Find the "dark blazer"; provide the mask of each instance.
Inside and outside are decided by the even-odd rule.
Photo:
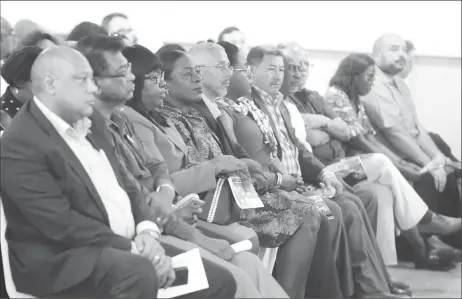
[[[305,182],[313,183],[317,183],[319,180],[319,176],[321,172],[326,166],[320,161],[300,143],[298,139],[295,134],[295,130],[292,125],[290,114],[285,105],[281,105],[281,114],[284,120],[284,122],[290,138],[292,142],[296,145],[299,150],[299,161],[303,178]],[[253,100],[257,107],[262,110],[263,113],[269,115],[269,113],[264,102],[261,98],[256,90],[252,88],[250,99]],[[273,122],[272,118],[270,118],[272,129],[276,132],[275,124]],[[278,155],[281,159],[281,151],[279,145]],[[276,133],[276,139],[279,137]]]
[[[85,170],[68,145],[38,108],[34,101],[28,101],[16,116],[8,130],[1,139],[1,195],[8,225],[6,236],[9,245],[11,270],[18,291],[36,296],[42,296],[62,291],[83,281],[92,273],[95,264],[103,248],[110,247],[127,251],[131,251],[131,240],[116,234],[110,229],[108,216],[101,199]],[[145,200],[137,201],[132,200],[132,210],[136,224],[144,220],[153,220]],[[99,138],[93,142],[94,146],[104,150],[119,180],[119,168],[111,145]]]
[[[251,159],[250,155],[237,143],[232,141],[232,138],[228,135],[221,118],[215,119],[203,101],[202,101],[192,107],[198,111],[201,112],[207,123],[210,129],[218,136],[223,154],[228,155],[232,155],[239,159],[246,158]]]

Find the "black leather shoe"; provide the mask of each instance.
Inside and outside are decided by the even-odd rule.
[[[453,257],[445,255],[440,254],[437,250],[430,250],[425,258],[421,257],[416,258],[414,263],[416,269],[423,269],[435,271],[448,271],[454,269],[456,266],[456,264]]]

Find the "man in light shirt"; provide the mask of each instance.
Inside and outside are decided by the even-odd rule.
[[[162,225],[153,216],[153,212],[145,202],[129,198],[122,186],[120,169],[109,144],[94,139],[88,129],[91,125],[90,118],[95,102],[94,93],[98,91],[93,80],[93,71],[84,56],[71,48],[58,46],[44,51],[34,63],[31,73],[34,99],[26,104],[6,133],[2,136],[1,149],[1,195],[8,227],[6,239],[9,243],[11,269],[17,291],[37,296],[76,297],[149,298],[156,298],[158,288],[169,286],[175,278],[170,259],[158,242]],[[223,292],[215,289],[217,295],[233,296],[236,287],[230,273],[210,264],[212,272],[227,278]]]

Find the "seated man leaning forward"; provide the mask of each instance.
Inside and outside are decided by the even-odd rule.
[[[91,129],[93,138],[106,140],[111,143],[121,167],[124,171],[122,179],[125,189],[129,196],[148,202],[151,207],[156,213],[156,217],[163,217],[172,213],[172,199],[175,195],[175,186],[171,180],[166,166],[162,159],[151,156],[136,139],[132,132],[133,125],[120,113],[120,108],[124,106],[125,102],[133,97],[135,77],[132,72],[130,63],[122,53],[123,43],[119,38],[94,36],[81,39],[76,45],[76,49],[85,55],[93,68],[96,83],[100,91],[91,119],[92,123]],[[240,293],[236,296],[261,297],[288,297],[264,266],[257,256],[249,252],[243,252],[236,254],[227,241],[207,238],[193,227],[181,220],[175,223],[165,226],[164,232],[177,237],[183,240],[170,237],[162,237],[161,241],[166,246],[186,250],[199,246],[203,247],[202,256],[230,270],[233,274],[238,284],[238,292],[244,289],[247,293]],[[180,217],[184,215],[184,211],[175,210],[174,215]],[[190,215],[185,215],[186,220],[191,219]],[[149,59],[144,61],[149,64]]]
[[[96,102],[94,94],[97,90],[93,80],[93,72],[91,66],[82,54],[70,48],[58,46],[43,51],[33,65],[31,74],[34,99],[26,103],[2,138],[1,147],[1,194],[8,227],[6,236],[9,246],[12,275],[18,291],[36,296],[73,297],[156,298],[158,289],[170,285],[175,278],[170,259],[158,242],[160,230],[165,228],[154,221],[153,211],[145,202],[129,198],[120,183],[122,174],[111,146],[103,140],[96,141],[88,134],[89,120]],[[230,272],[224,268],[204,259],[210,287],[206,290],[187,295],[186,298],[231,298],[235,296],[236,284]]]

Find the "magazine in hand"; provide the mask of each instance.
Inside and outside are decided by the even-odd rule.
[[[238,176],[233,175],[228,178],[228,181],[235,200],[240,209],[245,209],[258,208],[265,207],[254,187],[251,183],[246,191],[243,185],[242,179]]]
[[[326,170],[333,172],[337,176],[341,178],[348,184],[351,186],[353,186],[363,181],[367,181],[367,175],[365,171],[364,166],[359,156],[354,157],[346,158],[334,164],[327,166]]]
[[[307,196],[308,199],[313,200],[314,204],[318,211],[319,212],[324,215],[330,220],[335,218],[331,211],[321,196],[317,195]]]

